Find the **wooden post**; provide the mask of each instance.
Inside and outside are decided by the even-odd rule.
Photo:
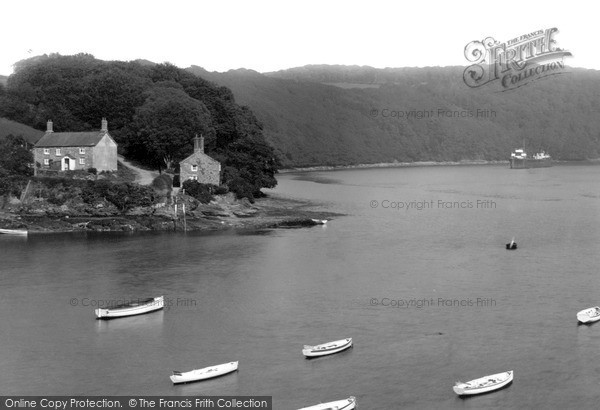
[[[185,205],[185,201],[182,205],[182,209],[184,220],[184,232],[188,231],[187,230],[186,218]]]
[[[177,203],[175,203],[174,208],[174,214],[173,218],[174,224],[174,229],[177,230]]]

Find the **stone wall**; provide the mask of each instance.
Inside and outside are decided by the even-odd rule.
[[[206,184],[220,185],[220,176],[221,166],[219,162],[200,152],[199,151],[180,163],[180,182],[182,183],[189,179],[197,179],[198,182]],[[197,171],[192,171],[192,166],[197,165]]]

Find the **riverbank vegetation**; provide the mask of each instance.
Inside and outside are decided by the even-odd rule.
[[[262,188],[273,188],[276,184],[275,174],[280,163],[271,146],[265,141],[260,123],[248,108],[237,105],[230,90],[212,83],[167,63],[148,66],[137,62],[101,61],[88,54],[79,54],[74,56],[46,55],[36,57],[16,63],[14,74],[9,77],[5,86],[0,86],[0,116],[41,130],[45,129],[47,120],[52,119],[55,132],[96,130],[102,117],[109,119],[109,131],[118,144],[120,153],[126,157],[153,169],[174,171],[178,163],[193,152],[192,138],[197,134],[205,136],[205,152],[222,163],[222,182],[239,197],[260,198]]]

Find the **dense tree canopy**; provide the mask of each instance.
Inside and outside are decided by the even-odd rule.
[[[179,161],[192,153],[193,149],[191,136],[202,134],[211,140],[215,137],[210,114],[202,102],[190,97],[181,89],[162,86],[164,87],[155,87],[146,93],[147,97],[143,105],[137,108],[131,123],[126,126],[125,135],[129,137],[124,142],[124,149],[131,157],[161,170],[165,168],[170,169]]]
[[[208,72],[199,67],[192,67],[188,70],[206,79],[230,88],[239,102],[250,107],[263,126],[263,135],[277,150],[286,166],[310,166],[389,162],[483,160],[507,160],[511,151],[522,146],[531,153],[544,150],[559,160],[574,160],[600,157],[600,75],[600,71],[569,68],[563,73],[537,80],[511,91],[501,92],[493,84],[476,89],[469,88],[463,81],[463,67],[385,68],[350,66],[308,66],[263,74],[248,70],[231,70],[224,73]]]
[[[12,135],[9,135],[0,141],[0,168],[12,175],[29,176],[33,174],[31,166],[33,159],[29,144],[20,136],[16,137]]]
[[[109,120],[109,131],[119,145],[120,152],[126,156],[159,170],[172,167],[193,152],[192,138],[201,133],[205,138],[205,151],[239,177],[236,181],[245,187],[252,186],[251,196],[260,195],[260,188],[274,186],[276,182],[274,178],[279,162],[273,150],[264,140],[261,127],[252,113],[246,108],[236,105],[231,91],[224,87],[220,87],[170,64],[145,65],[135,62],[107,62],[99,60],[88,54],[65,56],[55,54],[41,56],[19,62],[15,66],[15,73],[9,77],[6,88],[0,91],[0,116],[44,130],[47,120],[52,118],[55,132],[95,130],[99,128],[101,117]],[[226,177],[232,191],[240,193],[234,185],[233,178]],[[244,147],[243,155],[239,150]]]
[[[6,138],[0,140],[0,195],[6,197],[9,193],[18,194],[25,187],[28,177],[34,174],[31,166],[33,159],[29,144],[20,136],[16,137],[9,134]],[[4,198],[1,205],[4,206],[6,199]]]

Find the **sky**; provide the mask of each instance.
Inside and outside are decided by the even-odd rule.
[[[557,46],[573,53],[566,62],[568,66],[600,69],[600,55],[596,49],[595,29],[597,16],[594,2],[508,1],[340,1],[194,0],[145,1],[131,0],[105,0],[101,2],[61,0],[4,0],[1,6],[0,34],[1,38],[0,75],[11,75],[14,62],[37,55],[55,53],[67,55],[85,52],[103,60],[128,60],[144,59],[159,63],[169,62],[183,68],[193,65],[220,72],[241,68],[265,72],[313,64],[367,65],[378,68],[468,65],[463,51],[468,42],[490,37],[503,42],[527,33],[554,27],[559,30],[555,37]]]

